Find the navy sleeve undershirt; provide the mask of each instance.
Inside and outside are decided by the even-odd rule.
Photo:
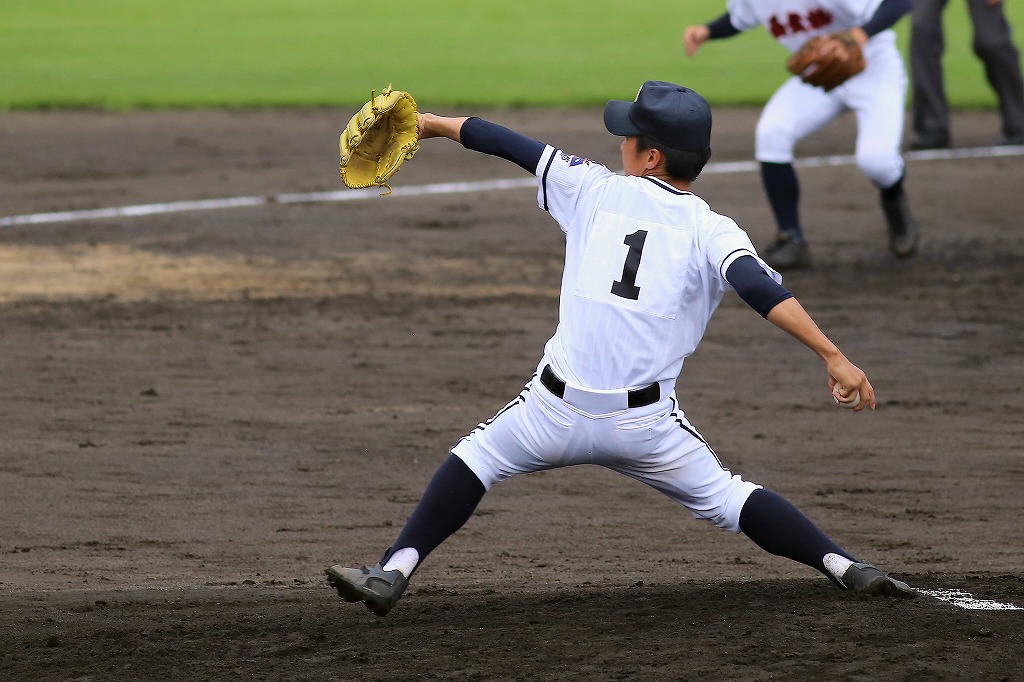
[[[463,146],[468,149],[503,158],[515,163],[531,174],[535,172],[546,145],[501,126],[473,116],[465,121],[461,129],[460,136]]]
[[[725,274],[727,281],[733,286],[740,298],[763,317],[767,317],[768,313],[777,305],[783,301],[794,296],[787,289],[777,282],[765,271],[754,257],[745,255],[738,258],[730,265]]]
[[[709,30],[709,39],[714,39],[730,37],[741,32],[739,29],[735,28],[731,21],[730,12],[726,12],[706,25]]]
[[[869,37],[889,28],[893,25],[905,14],[911,9],[911,0],[882,0],[872,17],[861,27]]]

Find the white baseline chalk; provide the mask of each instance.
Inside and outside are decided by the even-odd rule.
[[[957,589],[940,589],[936,590],[917,590],[921,593],[952,604],[957,607],[968,610],[1024,610],[1023,608],[1010,603],[976,598],[968,592]]]
[[[0,228],[54,223],[143,216],[279,204],[327,203],[365,200],[378,197],[381,191],[375,188],[355,190],[350,189],[326,192],[296,193],[146,204],[94,209],[29,214],[0,217]],[[535,177],[483,181],[439,183],[395,188],[391,196],[402,197],[461,194],[532,187],[536,185]],[[933,161],[980,158],[1024,156],[1024,146],[999,146],[906,152],[905,159],[915,161]],[[741,173],[758,171],[759,163],[753,160],[709,163],[701,175]],[[856,163],[853,155],[833,155],[798,159],[794,162],[797,167],[851,166]]]

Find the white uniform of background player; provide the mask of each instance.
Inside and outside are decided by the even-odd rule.
[[[908,0],[727,0],[727,14],[706,25],[688,27],[683,35],[687,50],[692,55],[707,38],[724,38],[761,25],[792,54],[813,37],[848,29],[866,30],[862,47],[867,68],[831,91],[804,83],[798,76],[792,76],[768,99],[757,124],[755,138],[755,159],[761,162],[765,188],[778,223],[779,237],[764,252],[766,261],[779,268],[799,267],[810,263],[797,211],[798,190],[792,168],[795,144],[847,111],[852,111],[858,121],[855,154],[857,166],[878,189],[883,190],[883,206],[889,225],[891,250],[901,258],[912,254],[916,247],[916,234],[901,190],[905,167],[901,153],[907,78],[894,31],[889,26],[909,9]]]
[[[893,29],[887,29],[871,37],[863,47],[866,63],[864,71],[829,92],[802,82],[798,76],[791,76],[772,96],[764,107],[756,128],[755,143],[755,160],[776,163],[793,162],[795,144],[846,111],[852,111],[857,120],[856,164],[878,188],[894,185],[904,173],[904,163],[901,152],[907,79]],[[742,31],[761,25],[774,34],[783,31],[775,39],[793,53],[807,40],[817,35],[863,26],[880,4],[880,0],[833,0],[824,4],[833,18],[830,22],[814,21],[815,12],[824,12],[820,0],[730,0],[727,4],[733,25]]]
[[[724,294],[735,288],[743,300],[824,358],[831,381],[847,387],[844,397],[861,396],[857,411],[874,406],[874,392],[865,375],[824,336],[792,295],[781,286],[781,277],[759,259],[746,234],[731,219],[714,212],[688,189],[710,156],[711,112],[706,102],[695,92],[670,83],[647,81],[634,102],[611,101],[605,109],[605,127],[624,138],[621,147],[625,175],[479,119],[421,115],[421,137],[449,137],[468,148],[506,158],[538,176],[538,204],[555,219],[567,238],[558,327],[547,343],[536,374],[516,399],[457,442],[434,476],[397,539],[373,568],[328,567],[326,576],[345,601],[363,601],[375,614],[384,615],[393,607],[423,559],[466,522],[490,486],[515,475],[571,465],[597,464],[648,484],[686,507],[694,516],[736,533],[742,531],[765,550],[811,565],[844,589],[882,595],[914,596],[911,589],[842,550],[785,499],[730,472],[684,416],[673,389],[686,357],[693,353]]]

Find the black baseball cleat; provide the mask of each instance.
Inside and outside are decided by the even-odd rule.
[[[408,579],[398,570],[384,571],[380,563],[372,567],[349,568],[338,565],[325,569],[327,580],[337,591],[340,597],[347,602],[363,602],[371,612],[378,616],[384,617],[396,604],[408,585]]]
[[[891,252],[899,258],[907,258],[916,252],[919,237],[917,227],[910,213],[905,193],[900,193],[897,197],[889,199],[883,197],[881,203],[886,220],[889,237],[889,244]]]
[[[945,149],[950,147],[950,138],[948,132],[940,130],[934,131],[927,131],[919,133],[910,145],[911,149],[916,150],[922,150]]]
[[[872,565],[863,563],[853,563],[843,574],[840,580],[847,590],[860,595],[890,597],[910,599],[917,597],[917,592],[901,581],[892,578]]]
[[[763,260],[771,267],[777,270],[788,270],[807,267],[811,264],[809,249],[806,242],[801,236],[784,232],[780,232],[772,243],[767,246],[762,256]]]

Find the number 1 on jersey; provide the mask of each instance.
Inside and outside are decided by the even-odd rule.
[[[623,242],[629,247],[620,280],[612,281],[611,293],[617,296],[638,301],[640,289],[635,283],[645,241],[648,234],[647,230],[638,230],[624,237]]]

